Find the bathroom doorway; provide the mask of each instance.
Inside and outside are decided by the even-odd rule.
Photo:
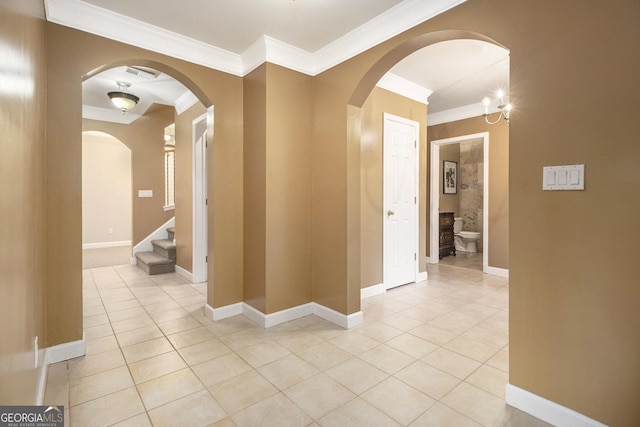
[[[472,268],[477,265],[481,256],[481,268],[484,273],[495,274],[488,265],[489,241],[488,207],[489,181],[489,132],[485,132],[431,141],[430,150],[430,223],[430,263],[435,264],[440,262],[438,257],[439,249],[439,212],[454,211],[456,217],[462,217],[466,223],[463,229],[473,226],[474,231],[481,230],[481,238],[477,245],[482,250],[481,255],[477,252],[458,252],[459,261],[456,257],[455,264]],[[443,190],[442,180],[443,172],[442,161],[451,159],[441,157],[441,148],[455,145],[459,146],[466,143],[482,144],[481,155],[482,170],[478,167],[477,177],[474,177],[475,187],[481,180],[482,194],[481,207],[478,206],[462,215],[459,201],[455,207],[447,205],[441,211],[441,194]],[[469,190],[470,186],[460,180],[460,166],[458,166],[458,178],[456,190],[456,194]]]

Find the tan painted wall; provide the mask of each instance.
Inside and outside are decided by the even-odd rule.
[[[175,215],[173,211],[164,211],[164,143],[163,136],[165,127],[173,122],[173,107],[156,105],[142,117],[129,125],[85,119],[82,120],[82,131],[88,131],[93,130],[107,133],[115,137],[131,149],[132,176],[132,245],[136,245],[168,220]],[[153,198],[138,198],[138,190],[153,190]]]
[[[311,302],[311,165],[312,77],[272,64],[267,64],[266,121],[266,275],[267,291],[266,314]]]
[[[488,243],[489,247],[488,258],[488,266],[497,268],[509,269],[509,133],[509,127],[503,119],[497,125],[488,125],[482,117],[478,117],[427,127],[427,139],[430,145],[431,141],[485,132],[489,132],[489,205],[488,222],[489,230]],[[444,212],[442,203],[443,199],[451,196],[441,196],[441,205],[440,210]],[[444,160],[441,154],[440,161]],[[458,213],[459,209],[454,211]]]
[[[311,169],[310,135],[311,131],[311,77],[271,64],[264,64],[245,77],[244,85],[245,137],[245,215],[244,298],[246,302],[261,312],[268,314],[311,302],[311,196],[310,191]]]
[[[266,165],[267,135],[266,97],[267,65],[263,64],[244,78],[243,104],[244,110],[244,226],[244,301],[261,312],[266,313]]]
[[[192,273],[193,263],[193,146],[193,121],[206,112],[205,107],[199,102],[180,115],[175,114],[176,150],[175,202],[176,242],[176,264],[186,270]]]
[[[316,121],[322,123],[314,140],[314,200],[324,202],[321,210],[314,209],[314,235],[322,249],[314,252],[314,286],[333,307],[344,309],[348,302],[343,288],[349,286],[349,271],[361,267],[347,261],[346,232],[356,224],[348,212],[347,194],[359,194],[358,186],[349,186],[347,124],[352,117],[340,111],[350,98],[357,107],[388,67],[422,45],[455,36],[476,37],[466,31],[488,35],[511,50],[511,98],[516,107],[510,126],[509,255],[510,283],[510,383],[610,425],[636,425],[640,420],[640,409],[636,404],[640,374],[636,360],[640,359],[640,319],[636,307],[640,294],[636,244],[625,236],[640,234],[640,222],[636,221],[614,230],[604,225],[612,218],[633,218],[640,208],[634,187],[640,180],[640,170],[636,164],[640,154],[640,145],[635,143],[637,130],[636,107],[640,86],[632,84],[640,73],[640,28],[637,24],[640,6],[636,1],[621,0],[609,5],[594,1],[532,2],[523,0],[471,0],[454,9],[420,25],[316,77]],[[546,165],[586,163],[586,191],[574,192],[542,192],[541,186],[542,167]],[[337,172],[327,177],[316,172],[332,163]],[[432,32],[456,28],[446,34]],[[349,167],[359,167],[356,160]]]
[[[360,204],[361,212],[361,287],[364,288],[383,283],[383,135],[384,113],[388,113],[418,122],[420,129],[419,187],[418,191],[419,199],[419,271],[425,271],[426,233],[427,182],[426,177],[426,128],[427,106],[383,89],[375,87],[362,108],[362,121],[361,166],[360,170],[361,182]]]
[[[82,339],[81,258],[80,142],[81,138],[81,83],[83,76],[107,64],[123,64],[147,66],[167,73],[181,81],[207,105],[215,104],[215,143],[208,154],[210,203],[209,216],[209,253],[214,259],[209,265],[208,303],[215,308],[242,301],[242,160],[242,79],[176,59],[53,24],[47,24],[47,60],[49,84],[47,118],[47,181],[48,187],[47,222],[49,255],[48,272],[48,284],[50,335],[51,345]],[[72,100],[61,109],[56,101],[60,99]]]
[[[455,36],[475,37],[466,30],[492,38],[511,49],[511,98],[515,105],[510,128],[509,253],[510,285],[510,383],[613,426],[634,426],[640,422],[639,391],[640,328],[637,248],[633,236],[640,234],[640,222],[633,220],[640,208],[638,195],[640,145],[636,143],[638,85],[634,83],[640,73],[638,1],[617,0],[613,3],[578,0],[532,2],[524,0],[472,0],[313,78],[312,199],[312,300],[347,314],[359,310],[360,270],[360,106],[379,77],[398,60],[424,44]],[[215,267],[211,264],[208,302],[216,308],[242,300],[243,213],[242,79],[59,26],[46,24],[48,72],[46,177],[44,171],[42,73],[21,71],[38,82],[34,98],[11,99],[11,110],[0,110],[15,120],[0,122],[21,146],[10,146],[14,181],[1,187],[15,202],[10,209],[23,206],[25,215],[12,217],[6,228],[23,234],[12,239],[11,252],[19,255],[5,270],[12,286],[2,287],[3,301],[11,301],[7,317],[14,324],[22,318],[25,331],[12,335],[1,355],[13,363],[4,376],[31,376],[26,360],[33,334],[44,328],[42,304],[44,263],[41,234],[46,232],[46,284],[48,346],[76,340],[82,337],[80,202],[80,84],[82,75],[107,63],[138,57],[142,66],[156,60],[189,77],[216,107],[216,142],[209,158],[214,209],[210,210],[210,254],[216,253]],[[0,33],[37,65],[31,70],[42,70],[43,40],[40,26],[4,15]],[[586,190],[577,192],[542,192],[540,183],[543,165],[585,163]],[[46,179],[46,223],[41,213],[45,203],[42,191]],[[32,396],[30,385],[26,393],[12,390],[10,396]],[[622,225],[606,226],[613,221],[630,220]],[[72,100],[59,109],[58,99]],[[454,27],[454,32],[433,34]]]
[[[46,277],[45,142],[45,35],[42,21],[12,14],[5,10],[6,3],[0,6],[0,41],[2,48],[2,59],[0,67],[3,83],[0,94],[0,227],[0,322],[3,326],[0,348],[0,405],[34,405],[42,361],[38,369],[34,369],[34,337],[38,336],[41,349],[47,347],[46,290]]]

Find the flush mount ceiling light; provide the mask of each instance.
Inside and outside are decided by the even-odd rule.
[[[136,105],[140,98],[128,92],[128,88],[132,85],[128,82],[116,81],[117,84],[120,90],[118,91],[109,92],[108,95],[112,103],[124,113],[125,113]]]
[[[484,107],[484,112],[483,116],[486,122],[491,125],[495,124],[499,122],[501,118],[504,118],[508,125],[509,123],[509,116],[512,109],[512,105],[504,102],[504,92],[500,89],[496,94],[496,100],[498,103],[497,107],[498,111],[498,117],[493,121],[489,121],[489,107],[491,106],[492,102],[491,98],[487,97],[483,98],[482,103]]]

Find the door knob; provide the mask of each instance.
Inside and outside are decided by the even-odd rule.
[[[390,210],[388,210],[387,215],[390,216],[394,215],[395,213],[394,211]]]

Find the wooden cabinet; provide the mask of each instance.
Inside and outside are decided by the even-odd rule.
[[[451,254],[456,255],[454,236],[454,212],[441,212],[439,215],[439,259],[440,259]]]

